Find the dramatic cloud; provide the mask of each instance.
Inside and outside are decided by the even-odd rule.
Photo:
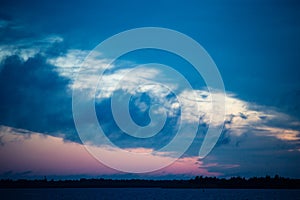
[[[54,66],[47,63],[45,57],[53,56],[49,52],[58,39],[50,37],[39,41],[26,42],[25,44],[16,44],[11,46],[5,45],[1,47],[6,55],[2,57],[0,74],[1,100],[0,110],[1,114],[0,119],[1,124],[57,135],[65,135],[65,138],[77,141],[79,141],[74,128],[71,109],[71,92],[68,87],[69,80],[58,75]],[[35,46],[36,43],[41,46]]]
[[[159,25],[185,31],[203,44],[217,63],[227,89],[225,100],[225,119],[221,109],[212,107],[212,95],[217,97],[214,101],[221,99],[222,92],[212,90],[212,94],[202,83],[201,75],[197,75],[190,65],[165,53],[146,50],[147,56],[137,51],[113,62],[105,57],[105,52],[89,52],[92,48],[105,38],[128,28],[122,21],[116,23],[116,19],[106,20],[106,16],[120,16],[121,7],[114,12],[108,9],[88,8],[97,13],[96,17],[90,13],[82,14],[82,7],[78,8],[75,15],[65,9],[58,8],[56,15],[48,11],[53,3],[45,4],[43,10],[49,14],[45,17],[41,10],[33,10],[29,4],[23,5],[27,9],[17,9],[19,5],[7,3],[0,8],[0,126],[0,163],[0,174],[4,177],[21,177],[51,175],[64,176],[81,174],[90,176],[105,175],[130,177],[128,175],[112,170],[100,164],[88,154],[83,147],[75,129],[72,114],[72,91],[87,91],[84,101],[95,101],[96,116],[106,136],[117,146],[131,152],[150,153],[149,160],[143,160],[143,164],[150,166],[156,155],[164,162],[171,158],[173,152],[162,152],[158,155],[152,153],[170,143],[174,138],[179,127],[183,125],[186,135],[176,146],[192,137],[192,124],[199,124],[196,136],[191,146],[176,163],[159,171],[143,175],[151,177],[168,175],[249,176],[276,174],[299,177],[300,133],[299,106],[299,49],[297,13],[291,8],[284,10],[281,5],[277,7],[272,5],[276,15],[267,12],[259,5],[256,16],[248,16],[243,8],[229,11],[230,15],[207,17],[209,21],[203,25],[204,13],[216,13],[194,6],[200,14],[191,18],[200,23],[199,28],[192,23],[186,23],[184,27],[178,26],[178,17],[174,18],[174,22],[159,19]],[[153,128],[156,124],[151,122],[165,122],[164,126],[154,135],[143,133],[150,138],[134,138],[135,134],[143,136],[141,132],[127,134],[119,126],[112,111],[111,100],[115,97],[115,104],[122,106],[126,95],[131,96],[127,104],[131,119],[138,125]],[[225,120],[224,129],[214,150],[204,160],[198,160],[199,149],[209,127],[221,125]],[[144,64],[149,60],[166,64],[175,69],[187,79],[192,87],[185,87],[184,82],[177,74],[154,64]],[[91,133],[89,140],[99,151],[103,141]],[[136,16],[146,16],[148,8],[138,15],[134,12],[128,12],[123,16],[131,17],[136,22]],[[88,124],[91,113],[82,113],[91,131],[96,129],[95,124]],[[108,154],[117,149],[112,148],[100,149]],[[223,27],[221,36],[214,27]],[[121,119],[128,118],[119,108]],[[143,23],[133,23],[133,27],[145,26]],[[3,13],[19,16],[18,20]],[[95,21],[89,19],[101,19],[95,27]],[[98,72],[107,69],[100,78]],[[155,18],[150,13],[151,24]],[[79,71],[84,76],[77,77]],[[275,25],[284,22],[280,27]],[[161,15],[165,16],[164,9]]]
[[[202,160],[204,164],[207,163],[218,163],[218,165],[209,167],[210,171],[221,172],[225,177],[238,176],[244,176],[248,177],[255,176],[265,176],[266,174],[274,176],[274,175],[278,174],[289,177],[299,177],[300,158],[299,145],[299,139],[294,141],[294,138],[287,138],[286,133],[282,130],[275,133],[277,137],[271,136],[269,130],[253,130],[249,129],[241,136],[230,135],[230,142],[226,143],[226,145],[219,145],[213,149],[209,156]],[[227,168],[222,165],[230,164],[237,165],[235,168]],[[281,134],[285,134],[286,137],[278,139]]]
[[[101,53],[93,53],[94,57],[90,57],[88,61],[83,62],[89,51],[77,49],[71,49],[62,54],[57,55],[51,54],[50,50],[55,45],[62,42],[62,38],[55,36],[51,36],[38,40],[28,40],[16,42],[12,45],[2,45],[1,57],[2,69],[1,73],[2,101],[2,113],[1,120],[4,124],[44,132],[54,132],[61,134],[66,134],[66,138],[77,140],[75,134],[67,134],[70,130],[73,133],[71,106],[71,89],[80,90],[89,89],[99,82],[98,89],[95,95],[88,98],[96,98],[98,111],[103,111],[103,106],[108,106],[107,101],[115,94],[119,92],[128,93],[133,97],[133,103],[130,107],[135,116],[144,116],[139,113],[147,113],[153,104],[161,105],[153,111],[161,114],[167,111],[168,116],[172,118],[180,116],[180,111],[189,113],[189,115],[183,115],[179,123],[198,123],[213,126],[219,124],[211,124],[211,117],[221,116],[218,110],[212,110],[211,94],[206,90],[189,90],[185,88],[181,88],[181,84],[172,79],[171,75],[158,68],[150,65],[140,66],[133,71],[130,67],[138,65],[128,61],[116,62],[108,66],[111,61],[103,58]],[[233,94],[227,93],[226,99],[225,130],[239,136],[251,129],[259,129],[268,130],[268,135],[283,140],[298,140],[299,133],[296,126],[284,129],[277,125],[271,125],[270,121],[285,119],[289,119],[290,123],[298,123],[298,121],[289,116],[267,107],[256,105],[239,99]],[[104,122],[110,131],[118,134],[118,129],[113,122],[113,118],[107,118]],[[89,68],[87,76],[75,82],[76,76],[81,66],[83,70]],[[99,79],[96,72],[107,68],[107,72]],[[148,118],[145,114],[143,119],[133,117],[142,124]],[[166,131],[170,131],[177,126],[173,121]],[[41,112],[31,112],[40,108]],[[196,94],[196,100],[192,96]],[[171,92],[177,91],[176,95]],[[112,126],[107,123],[112,123]]]
[[[175,80],[166,72],[156,67],[152,67],[151,64],[142,66],[128,61],[120,63],[113,63],[108,69],[107,73],[103,74],[100,80],[97,75],[97,70],[101,70],[107,68],[110,61],[102,58],[91,58],[88,60],[94,62],[84,63],[87,66],[92,69],[94,73],[90,74],[85,78],[80,79],[79,85],[74,85],[75,76],[73,74],[78,72],[79,68],[88,52],[84,50],[72,49],[67,52],[64,56],[49,59],[48,62],[59,67],[58,71],[61,76],[66,77],[72,80],[70,87],[74,89],[88,89],[95,86],[96,83],[100,82],[95,96],[91,96],[91,98],[96,98],[96,102],[100,103],[106,99],[110,99],[114,93],[119,92],[129,93],[134,97],[136,109],[142,112],[149,111],[150,101],[141,100],[141,94],[146,93],[152,101],[152,103],[158,103],[172,116],[177,113],[181,105],[189,114],[188,118],[183,119],[185,123],[194,122],[198,122],[201,117],[201,123],[210,124],[210,116],[219,116],[218,110],[214,110],[215,113],[212,113],[212,109],[211,94],[206,90],[186,90],[186,88],[180,88],[180,84]],[[275,121],[285,121],[294,133],[293,134],[296,138],[299,126],[298,120],[271,107],[264,106],[253,103],[249,103],[236,97],[234,93],[227,92],[227,96],[225,100],[226,104],[226,109],[225,128],[230,129],[232,134],[241,135],[249,129],[256,128],[268,129],[275,134],[269,134],[277,137],[275,133],[282,135],[284,130],[279,129],[284,125],[275,123]],[[183,100],[180,106],[175,95],[171,96],[173,89],[178,89],[177,97]],[[147,84],[151,80],[155,85]],[[200,107],[200,113],[198,113],[198,109],[194,106]],[[128,66],[133,67],[139,66],[134,70]],[[165,112],[161,109],[156,112]],[[196,99],[192,98],[196,93]],[[291,126],[293,124],[298,124]]]

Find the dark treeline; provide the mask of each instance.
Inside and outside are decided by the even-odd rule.
[[[220,178],[212,177],[206,177],[198,176],[192,179],[186,180],[155,180],[133,179],[125,179],[121,180],[109,179],[91,179],[69,180],[47,180],[46,178],[38,180],[25,180],[27,179],[14,180],[6,179],[0,180],[0,188],[155,188],[216,188],[241,188],[256,189],[260,188],[287,189],[300,189],[300,179],[296,179],[284,178],[277,175],[273,177],[268,176],[264,177],[254,177],[249,179],[238,177],[233,177],[229,179]]]

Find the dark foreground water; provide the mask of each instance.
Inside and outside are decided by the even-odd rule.
[[[197,199],[212,200],[216,199],[231,200],[247,200],[253,199],[257,200],[262,199],[266,199],[270,200],[281,199],[287,200],[292,199],[300,199],[300,190],[286,190],[282,189],[278,190],[274,189],[226,189],[171,189],[149,188],[78,188],[80,189],[72,188],[61,188],[57,189],[0,189],[0,199],[16,199],[53,200],[65,200],[69,199],[72,200],[81,199],[85,200],[96,199],[116,199],[120,200],[125,199],[136,200],[134,199],[151,200],[169,199],[176,200]]]

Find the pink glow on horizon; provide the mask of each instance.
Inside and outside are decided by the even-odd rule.
[[[21,173],[25,171],[31,171],[33,175],[54,175],[58,176],[79,175],[105,175],[124,174],[124,173],[110,168],[99,162],[89,154],[83,145],[77,143],[64,141],[62,138],[58,137],[48,136],[43,134],[30,132],[26,133],[18,133],[18,130],[8,127],[0,126],[0,133],[1,140],[0,153],[0,158],[1,162],[0,169],[0,174],[10,171],[17,173]],[[169,166],[157,171],[145,174],[147,176],[156,176],[172,174],[173,175],[193,175],[216,176],[221,174],[214,172],[209,172],[207,168],[201,167],[204,163],[197,161],[198,157],[188,157],[186,158],[181,158]],[[149,152],[151,149],[136,148],[137,152]],[[168,160],[169,157],[157,155],[162,160]],[[149,160],[145,160],[145,163],[151,163],[151,156]]]
[[[167,167],[156,172],[154,172],[151,174],[158,175],[166,174],[183,175],[190,175],[195,176],[199,175],[208,176],[219,176],[223,174],[216,172],[209,172],[207,168],[204,168],[203,162],[202,161],[198,161],[199,158],[197,157],[184,157],[186,158],[181,158],[179,159],[175,162]]]
[[[21,172],[26,171],[33,171],[34,174],[42,175],[47,174],[61,175],[86,174],[116,174],[118,172],[103,165],[93,158],[85,149],[82,145],[72,142],[66,142],[61,138],[43,135],[38,133],[24,134],[14,133],[11,129],[6,127],[1,129],[0,135],[2,136],[2,141],[4,145],[0,147],[0,158],[1,160],[0,173],[7,171]]]

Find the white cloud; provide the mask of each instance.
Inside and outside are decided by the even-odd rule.
[[[121,68],[115,64],[108,66],[112,60],[103,58],[102,54],[98,52],[93,52],[85,62],[83,66],[82,65],[83,61],[90,52],[86,50],[71,49],[65,55],[54,58],[48,59],[49,64],[57,66],[57,70],[61,76],[65,76],[73,80],[70,86],[72,89],[83,90],[90,90],[97,87],[97,91],[94,97],[91,92],[90,98],[95,98],[97,102],[109,98],[117,91],[122,91],[133,96],[137,96],[143,93],[147,93],[153,101],[161,106],[156,108],[156,113],[162,113],[167,112],[171,116],[175,116],[180,108],[182,112],[190,113],[187,115],[182,115],[181,123],[198,123],[200,118],[204,122],[212,126],[216,126],[222,124],[224,119],[219,116],[222,116],[222,109],[212,108],[212,94],[205,90],[193,90],[185,88],[181,88],[180,81],[171,79],[173,78],[161,69],[150,65],[144,66],[139,66],[124,60],[124,66]],[[276,111],[272,108],[257,105],[241,100],[231,93],[227,93],[225,98],[225,128],[230,130],[232,134],[239,136],[251,129],[262,127],[270,132],[270,136],[285,140],[296,140],[298,135],[296,130],[281,130],[266,124],[270,121],[275,119],[279,120],[288,118],[291,124],[299,124],[299,122],[284,114]],[[148,105],[141,101],[135,101],[136,105],[142,112],[145,111]],[[97,74],[98,70],[103,70],[108,67],[109,72],[103,74],[100,80]],[[223,94],[220,92],[213,91],[214,99],[221,99]],[[177,97],[182,102],[178,102],[175,97],[167,98],[175,89]],[[80,78],[75,81],[75,76],[79,71],[80,66],[83,67]],[[211,117],[219,117],[219,119],[213,121],[217,124],[212,124]],[[35,54],[27,52],[27,55]],[[99,86],[96,85],[99,79]],[[137,68],[132,69],[133,66]]]
[[[277,139],[285,141],[296,141],[300,140],[300,131],[289,129],[287,129],[275,127],[261,126],[262,127],[257,127],[256,130],[258,130],[258,134],[256,135],[259,135],[259,132],[263,131],[265,135],[277,138]]]
[[[23,61],[27,61],[30,58],[35,56],[40,51],[39,49],[35,47],[21,48],[15,45],[0,45],[0,63],[2,63],[7,57],[15,55],[19,56]]]
[[[176,114],[180,108],[182,112],[188,113],[188,115],[182,115],[181,123],[198,123],[200,119],[211,126],[217,126],[221,124],[225,121],[225,128],[230,130],[232,134],[239,136],[251,129],[264,126],[270,131],[270,135],[279,139],[286,140],[295,140],[300,137],[297,130],[281,130],[266,124],[270,121],[276,119],[278,120],[290,118],[290,123],[299,123],[283,113],[278,112],[269,107],[256,105],[239,99],[232,93],[227,93],[225,100],[225,119],[221,118],[222,114],[222,109],[212,107],[212,94],[205,90],[192,90],[180,87],[177,82],[170,77],[166,76],[163,71],[158,68],[152,68],[150,65],[137,68],[133,70],[129,68],[115,70],[112,73],[103,75],[100,81],[101,85],[96,96],[97,101],[111,97],[115,91],[121,90],[133,96],[142,93],[146,93],[157,103],[162,106],[157,107],[156,113],[160,113],[167,112],[171,116]],[[87,79],[82,79],[85,87],[92,87],[97,82],[98,77],[92,75]],[[213,91],[214,98],[218,100],[222,98],[222,93],[217,91]],[[171,98],[167,98],[175,89],[177,97],[182,102],[178,102],[175,97]],[[141,108],[141,111],[145,110],[145,105],[141,102],[136,102],[141,104],[136,106]],[[210,117],[219,117],[213,124]],[[75,88],[83,88],[82,87],[73,87]]]
[[[70,88],[73,89],[84,90],[88,90],[96,86],[97,82],[99,78],[98,74],[103,70],[107,69],[108,70],[114,67],[114,65],[110,64],[111,60],[103,58],[100,52],[96,52],[90,53],[91,51],[87,50],[73,49],[69,49],[66,54],[60,56],[47,59],[48,63],[55,66],[57,71],[59,75],[67,78],[71,80]],[[118,74],[113,74],[115,75],[109,76],[109,80],[105,75],[103,78],[107,82],[115,80],[118,76]],[[109,84],[106,93],[110,93],[111,86]],[[77,75],[80,71],[80,77]],[[122,70],[121,73],[125,73]],[[93,96],[90,97],[93,98]]]
[[[57,70],[60,75],[71,79],[71,80],[75,78],[75,76],[79,69],[81,64],[86,56],[88,55],[89,51],[75,49],[71,49],[64,55],[58,57],[50,58],[47,61],[48,63],[57,67]]]
[[[42,38],[33,40],[24,40],[16,41],[15,43],[11,44],[4,44],[0,45],[0,65],[7,57],[15,55],[19,56],[24,62],[38,54],[45,54],[45,51],[49,49],[54,43],[58,43],[63,41],[63,37],[62,39],[61,37],[54,35]]]
[[[230,130],[233,135],[239,136],[245,133],[250,130],[255,130],[259,131],[264,130],[263,134],[269,136],[276,137],[277,139],[289,141],[295,141],[300,139],[300,132],[297,130],[281,128],[276,127],[276,125],[270,125],[273,124],[268,122],[276,120],[284,123],[288,123],[292,125],[299,124],[299,121],[297,121],[291,117],[283,113],[281,113],[269,107],[256,105],[242,100],[235,97],[235,95],[231,93],[227,93],[225,100],[226,109],[225,128]],[[210,117],[217,116],[221,114],[216,110],[212,111],[211,95],[208,91],[200,90],[189,91],[185,90],[179,95],[182,95],[182,99],[184,99],[182,107],[190,114],[184,120],[191,123],[199,121],[197,110],[194,106],[189,106],[196,102],[201,112],[200,116],[203,121],[211,126]],[[192,96],[192,92],[196,93],[198,98],[194,99],[188,98]]]

